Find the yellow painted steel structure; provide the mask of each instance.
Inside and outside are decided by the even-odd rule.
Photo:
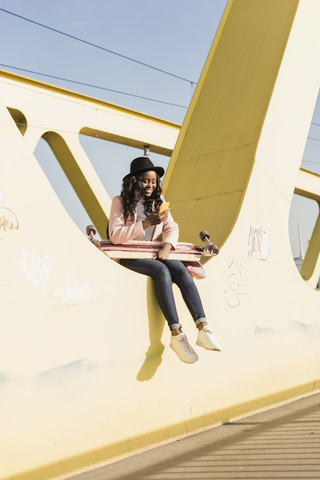
[[[303,263],[300,270],[301,275],[312,288],[316,288],[319,280],[320,268],[320,214],[319,214],[313,231]],[[320,210],[320,176],[300,168],[300,170],[295,190],[296,195],[297,194],[316,201]]]
[[[169,122],[140,113],[131,111],[125,108],[32,80],[0,70],[1,86],[1,95],[4,102],[24,137],[25,144],[32,153],[41,138],[47,141],[83,205],[102,237],[105,235],[105,226],[107,222],[107,213],[110,207],[110,199],[91,165],[79,141],[79,134],[91,136],[143,149],[144,145],[151,144],[154,152],[170,156],[180,127]],[[106,159],[107,164],[114,160]]]
[[[318,21],[320,8],[318,0],[267,0],[229,0],[181,131],[177,125],[5,72],[0,73],[0,260],[1,324],[0,351],[1,423],[0,446],[0,479],[37,480],[60,478],[152,446],[319,389],[320,294],[313,288],[320,272],[319,249],[320,222],[318,218],[303,267],[304,281],[293,263],[288,236],[288,214],[294,191],[320,202],[320,177],[299,168],[320,82],[320,65],[315,60],[320,44]],[[67,215],[32,153],[41,137],[46,139],[102,236],[106,225],[110,200],[79,142],[79,132],[138,147],[149,144],[153,151],[173,155],[163,184],[174,215],[180,226],[182,240],[195,241],[199,230],[206,228],[222,248],[219,256],[205,264],[207,278],[198,283],[205,310],[224,349],[221,353],[198,351],[200,359],[194,366],[181,363],[167,347],[170,334],[156,302],[151,282],[109,260],[88,241]],[[194,343],[196,332],[179,292],[175,291],[179,315],[190,342]]]

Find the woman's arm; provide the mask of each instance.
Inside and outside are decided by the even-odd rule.
[[[115,244],[121,244],[125,242],[132,241],[134,238],[145,235],[145,231],[143,226],[143,222],[133,222],[131,225],[125,226],[124,219],[122,201],[120,196],[113,197],[111,208],[109,222],[109,234],[111,242]]]
[[[165,218],[161,226],[159,224],[156,228],[156,230],[154,233],[153,240],[157,241],[161,241],[165,244],[166,243],[171,244],[171,248],[175,249],[178,241],[179,235],[179,228],[177,223],[175,223],[169,210]],[[165,203],[165,199],[162,195],[161,198],[162,202]]]
[[[158,259],[161,260],[167,260],[169,257],[169,253],[172,248],[173,248],[171,244],[172,243],[165,243],[162,248],[158,251],[157,256]]]
[[[179,232],[178,224],[174,222],[170,212],[167,217],[163,223],[164,239],[164,244],[157,254],[157,258],[161,260],[167,260],[169,257],[170,250],[175,249],[178,240]]]
[[[164,240],[164,244],[168,243],[171,244],[172,248],[175,249],[179,236],[179,229],[178,224],[174,221],[170,212],[169,213],[167,217],[163,223]]]
[[[110,216],[109,221],[109,236],[112,243],[117,244],[121,244],[126,242],[131,241],[140,236],[145,235],[145,229],[150,226],[158,224],[162,222],[161,216],[158,213],[152,212],[146,220],[135,222],[134,219],[130,225],[125,225],[123,211],[122,201],[120,196],[115,196],[112,201]]]

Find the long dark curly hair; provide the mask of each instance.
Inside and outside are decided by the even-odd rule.
[[[124,214],[124,222],[129,218],[129,215],[132,219],[136,210],[137,205],[139,201],[142,197],[141,193],[142,189],[142,174],[136,174],[128,177],[124,179],[122,187],[121,196]],[[161,189],[159,176],[157,173],[157,180],[156,187],[152,194],[149,198],[145,198],[144,203],[145,212],[148,214],[153,210],[158,211],[160,206],[162,203],[161,197],[162,189]]]

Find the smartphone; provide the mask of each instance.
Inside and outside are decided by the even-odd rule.
[[[168,202],[169,203],[164,203],[160,205],[159,212],[161,214],[163,214],[165,211],[169,209],[170,203]]]

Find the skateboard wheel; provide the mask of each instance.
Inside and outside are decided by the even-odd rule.
[[[206,231],[201,231],[199,235],[201,240],[205,242],[206,237],[207,238],[210,239],[210,236],[208,232]]]
[[[86,228],[86,233],[89,237],[91,233],[94,236],[97,232],[95,227],[93,226],[95,225],[88,225]]]
[[[209,246],[209,251],[212,256],[215,255],[217,255],[219,252],[219,248],[215,245],[213,244]]]

